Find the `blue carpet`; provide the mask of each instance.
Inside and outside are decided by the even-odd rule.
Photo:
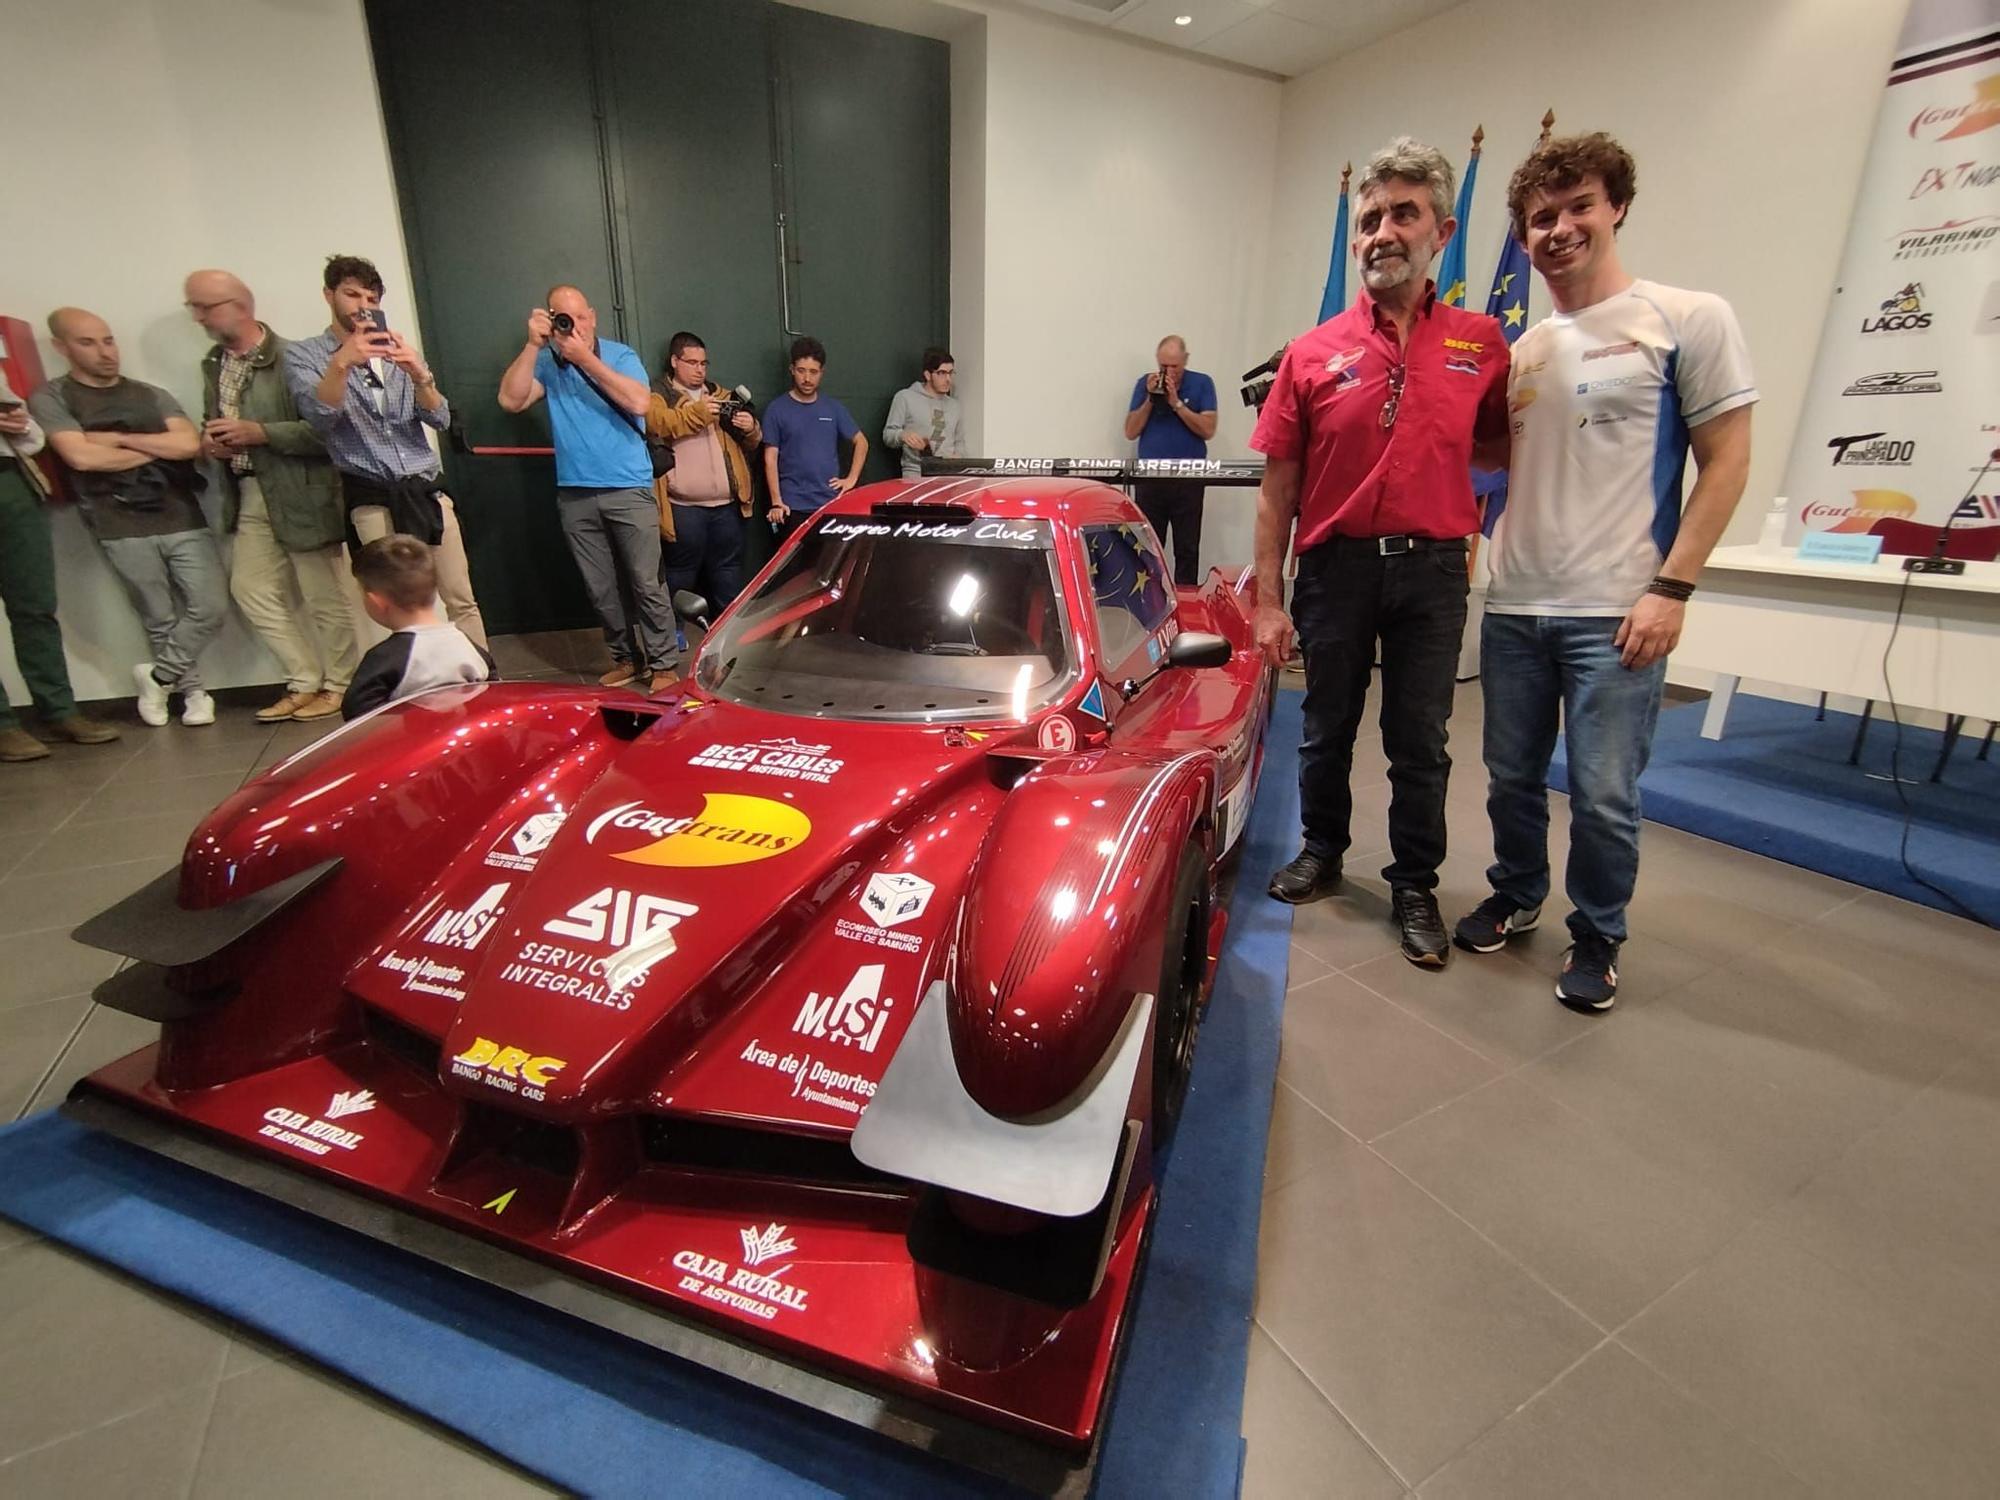
[[[446,1426],[565,1489],[592,1496],[659,1494],[666,1473],[679,1493],[772,1500],[793,1496],[945,1497],[1002,1495],[1003,1487],[350,1232],[52,1115],[0,1130],[0,1213],[176,1294],[212,1308]],[[1291,912],[1262,898],[1265,875],[1285,858],[1296,829],[1297,696],[1283,693],[1245,844],[1227,944],[1161,1202],[1094,1490],[1106,1498],[1161,1494],[1220,1497],[1237,1493],[1242,1457],[1240,1422],[1256,1261],[1262,1171],[1276,1067]]]
[[[1706,704],[1683,704],[1662,711],[1651,760],[1641,782],[1645,818],[1939,909],[1952,910],[1948,902],[1907,877],[1898,856],[1904,813],[1888,776],[1895,726],[1878,717],[1869,729],[1860,766],[1847,764],[1858,721],[1855,715],[1831,712],[1818,722],[1810,706],[1739,695],[1732,705],[1723,739],[1710,742],[1699,735]],[[1951,892],[1989,923],[2000,919],[2000,757],[1977,761],[1977,738],[1960,739],[1940,784],[1927,781],[1943,740],[1937,731],[1905,728],[1899,772],[1917,783],[1902,788],[1916,814],[1909,839],[1909,863],[1924,877]],[[1567,769],[1560,743],[1548,779],[1553,789],[1568,791]]]

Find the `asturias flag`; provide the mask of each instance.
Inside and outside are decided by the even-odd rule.
[[[1348,254],[1349,191],[1348,186],[1350,168],[1343,171],[1328,272],[1317,321],[1323,323],[1346,307],[1345,276]]]
[[[1469,216],[1480,157],[1480,148],[1476,137],[1457,196],[1455,212],[1457,226],[1452,238],[1446,245],[1436,280],[1439,289],[1439,299],[1450,306],[1461,307],[1465,306],[1467,293],[1465,248],[1469,227]]]

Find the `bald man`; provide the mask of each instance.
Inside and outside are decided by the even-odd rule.
[[[196,727],[214,723],[215,705],[201,683],[198,656],[227,619],[228,593],[220,552],[196,498],[204,483],[193,461],[201,455],[201,435],[168,391],[122,376],[118,346],[110,327],[96,315],[72,306],[49,314],[47,330],[70,370],[35,393],[28,405],[56,453],[73,472],[82,517],[129,594],[151,643],[152,657],[133,666],[141,721],[158,728],[168,723],[171,692],[183,695],[182,723]]]
[[[675,678],[675,630],[672,606],[660,577],[661,519],[643,427],[652,396],[643,364],[632,348],[597,335],[597,314],[578,288],[561,284],[527,318],[527,340],[502,377],[497,398],[504,411],[520,413],[547,397],[556,456],[557,501],[563,531],[605,635],[612,665],[598,680],[607,687],[634,683],[639,692],[664,692]]]
[[[255,713],[260,723],[336,717],[358,664],[359,651],[344,552],[345,522],[342,486],[322,440],[300,415],[286,384],[281,361],[286,342],[257,319],[254,296],[247,284],[225,270],[191,272],[184,284],[185,307],[215,344],[201,363],[204,398],[203,452],[220,465],[225,489],[224,529],[235,533],[229,588],[241,611],[287,673],[285,694]]]

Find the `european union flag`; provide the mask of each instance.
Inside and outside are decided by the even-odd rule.
[[[1343,170],[1327,280],[1325,284],[1317,321],[1323,323],[1346,307],[1345,274],[1349,251],[1348,240],[1350,162]]]
[[[1488,315],[1498,319],[1507,342],[1512,345],[1526,329],[1530,284],[1530,267],[1525,248],[1510,233],[1505,242],[1496,270],[1486,309]],[[1472,476],[1475,496],[1483,501],[1482,534],[1490,536],[1507,502],[1507,472],[1474,470]]]
[[[1486,309],[1488,315],[1499,319],[1505,337],[1510,345],[1525,331],[1530,287],[1530,266],[1525,249],[1510,233],[1505,242],[1496,270]]]

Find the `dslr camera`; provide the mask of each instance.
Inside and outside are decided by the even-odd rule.
[[[728,426],[739,413],[747,413],[755,417],[756,405],[747,386],[739,385],[733,389],[719,396],[720,406],[717,418],[718,426]]]
[[[552,336],[567,336],[575,331],[575,319],[569,314],[552,310],[546,310],[552,326]]]

